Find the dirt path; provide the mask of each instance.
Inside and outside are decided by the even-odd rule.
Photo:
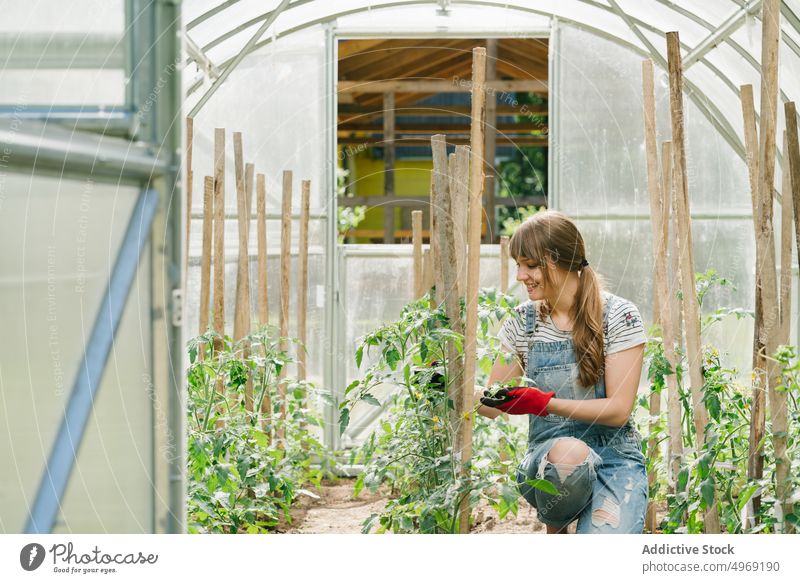
[[[386,504],[386,496],[365,491],[357,498],[352,497],[354,480],[342,479],[334,483],[323,483],[322,488],[311,491],[320,497],[316,499],[303,495],[292,510],[293,522],[278,530],[288,533],[321,533],[356,534],[361,532],[362,524],[371,514],[381,512]],[[528,533],[544,533],[545,529],[543,524],[537,520],[535,511],[522,500],[517,517],[510,515],[501,521],[497,513],[487,505],[483,505],[474,512],[476,523],[472,529],[473,533],[489,534]]]

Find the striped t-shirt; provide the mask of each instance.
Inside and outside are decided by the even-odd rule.
[[[645,343],[647,339],[638,308],[631,302],[604,290],[603,295],[606,302],[610,302],[609,307],[607,332],[604,336],[604,352],[605,356]],[[527,360],[529,348],[525,333],[526,311],[532,300],[528,300],[515,308],[518,317],[508,317],[503,324],[498,336],[501,343],[518,354],[523,366],[523,370],[527,370]],[[555,326],[549,315],[542,318],[538,311],[539,304],[536,302],[536,320],[533,342],[549,342],[570,340],[572,336],[571,331],[562,331]]]

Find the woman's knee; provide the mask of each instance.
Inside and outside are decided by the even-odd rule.
[[[556,464],[570,464],[577,465],[583,463],[588,459],[590,452],[588,445],[580,439],[570,437],[566,437],[557,440],[552,446],[546,455],[549,462]]]

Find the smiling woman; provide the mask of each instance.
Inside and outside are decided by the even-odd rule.
[[[645,461],[639,445],[641,439],[630,418],[642,368],[645,335],[638,309],[630,302],[605,291],[600,278],[588,264],[583,240],[574,223],[561,212],[547,211],[533,216],[520,226],[510,241],[510,251],[517,264],[517,280],[526,285],[529,299],[515,310],[519,318],[506,320],[499,337],[506,351],[517,356],[507,363],[500,359],[493,366],[488,385],[524,377],[526,386],[482,394],[480,414],[494,418],[502,412],[529,415],[529,448],[516,474],[523,497],[536,508],[549,533],[563,533],[576,518],[578,533],[642,533],[648,494]],[[530,480],[547,479],[556,485],[557,495],[530,486]]]

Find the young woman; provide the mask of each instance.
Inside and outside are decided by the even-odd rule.
[[[538,512],[549,533],[566,533],[568,525],[577,519],[576,533],[642,533],[648,497],[645,460],[640,447],[641,439],[630,418],[642,369],[646,337],[638,310],[631,302],[604,291],[601,281],[586,259],[584,242],[574,223],[561,212],[547,211],[534,215],[519,227],[510,241],[510,252],[517,264],[517,280],[526,285],[529,299],[516,309],[520,318],[508,318],[499,334],[504,351],[513,354],[509,364],[498,358],[493,367],[488,384],[524,376],[530,379],[529,386],[481,395],[479,413],[492,418],[504,413],[529,415],[529,447],[516,473],[521,493]],[[549,494],[524,482],[534,479],[547,479],[558,489],[558,495]]]

